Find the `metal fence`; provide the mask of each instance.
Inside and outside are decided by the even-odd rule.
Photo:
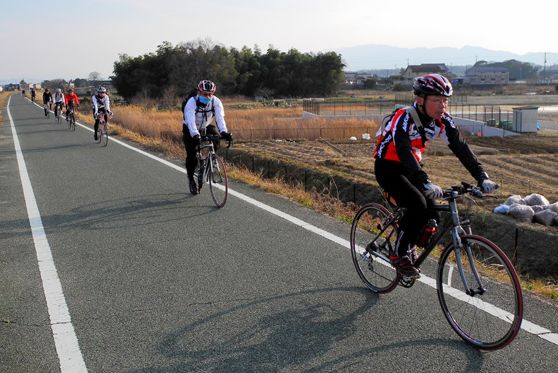
[[[303,111],[324,117],[350,116],[361,117],[383,115],[387,115],[391,113],[397,105],[408,105],[413,101],[414,97],[407,95],[396,95],[395,99],[391,100],[360,100],[356,99],[334,100],[303,100]],[[513,112],[504,110],[500,106],[488,105],[478,105],[468,104],[467,96],[456,96],[451,98],[448,111],[453,116],[483,122],[487,125],[493,127],[497,127],[510,130],[512,128]]]

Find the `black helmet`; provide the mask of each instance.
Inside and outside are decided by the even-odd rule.
[[[453,90],[452,86],[450,82],[447,78],[440,74],[430,74],[415,79],[413,86],[414,93],[419,96],[432,95],[442,96],[449,97],[453,94]]]

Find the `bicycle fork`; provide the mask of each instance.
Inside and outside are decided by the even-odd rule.
[[[481,295],[485,293],[486,289],[483,285],[479,274],[477,270],[474,257],[470,246],[466,241],[462,240],[462,235],[471,234],[469,226],[466,230],[463,228],[460,221],[455,200],[450,205],[451,218],[453,223],[452,236],[458,272],[463,284],[464,288],[466,294],[473,297],[478,294]],[[464,273],[462,255],[463,250],[465,251],[470,267],[470,271],[472,272],[477,284],[477,289],[470,287]],[[467,221],[463,223],[469,223]]]

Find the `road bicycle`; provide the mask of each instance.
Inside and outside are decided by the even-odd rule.
[[[50,104],[44,104],[43,107],[45,114],[45,115],[49,120],[50,118]]]
[[[97,131],[97,139],[98,143],[99,143],[106,147],[108,144],[108,124],[106,119],[106,115],[102,112],[98,113],[99,123]],[[111,119],[112,118],[112,114],[110,114]]]
[[[54,104],[54,113],[57,124],[60,124],[61,120],[62,108],[62,103],[58,102]]]
[[[222,159],[215,153],[214,142],[220,141],[221,137],[216,135],[205,135],[200,138],[201,142],[198,147],[196,156],[198,160],[197,165],[194,171],[194,179],[199,193],[204,183],[208,183],[212,198],[217,208],[221,208],[226,204],[228,193],[228,182],[225,165]],[[230,148],[232,141],[229,139],[227,148]]]
[[[68,124],[68,128],[73,131],[75,131],[75,115],[74,111],[75,107],[73,103],[73,101],[69,101],[67,108],[66,117]]]
[[[432,206],[434,210],[444,213],[445,218],[441,229],[428,240],[422,252],[414,262],[415,267],[435,274],[435,281],[439,302],[443,312],[452,329],[467,343],[479,349],[490,350],[498,349],[510,344],[520,329],[523,316],[523,299],[519,278],[510,260],[498,246],[484,237],[472,233],[470,219],[460,216],[457,205],[458,198],[471,196],[481,198],[482,194],[480,189],[469,184],[463,183],[444,191],[443,198],[447,203]],[[415,279],[402,277],[391,263],[390,256],[396,256],[395,247],[401,219],[405,209],[388,202],[384,205],[375,203],[366,204],[356,214],[352,224],[350,240],[353,263],[361,279],[371,291],[378,293],[387,293],[393,290],[399,285],[409,288],[415,283]],[[438,243],[449,231],[452,237],[440,253]],[[426,260],[431,253],[439,255],[437,266],[434,260]]]

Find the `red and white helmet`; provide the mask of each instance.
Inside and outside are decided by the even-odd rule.
[[[199,82],[197,87],[198,91],[205,93],[209,93],[214,94],[216,90],[216,84],[209,80],[203,80]]]
[[[413,86],[414,93],[419,96],[432,95],[442,96],[449,97],[453,94],[453,90],[452,86],[450,82],[447,78],[440,74],[430,74],[415,79]]]

